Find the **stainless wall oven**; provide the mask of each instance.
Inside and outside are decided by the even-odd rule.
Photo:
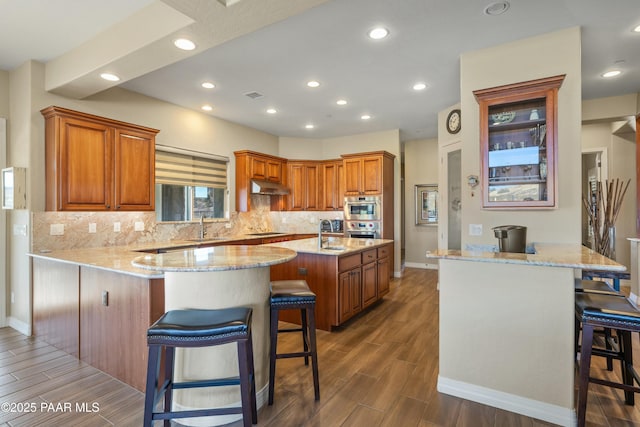
[[[350,220],[357,220],[361,221],[364,220],[377,221],[381,220],[382,210],[381,196],[347,196],[344,201],[344,217],[345,221]]]
[[[381,226],[380,221],[346,221],[346,219],[344,223],[345,231],[345,237],[356,238],[364,238],[381,239]]]

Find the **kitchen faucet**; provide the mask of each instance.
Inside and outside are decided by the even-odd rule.
[[[199,223],[199,239],[202,240],[203,240],[206,234],[206,232],[204,222],[204,215],[201,215]]]
[[[333,226],[332,222],[326,219],[322,219],[319,224],[318,239],[318,248],[322,250],[322,228],[325,223],[329,223],[330,231],[333,232]]]

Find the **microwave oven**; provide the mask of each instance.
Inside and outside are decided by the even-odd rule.
[[[380,196],[351,196],[345,197],[344,206],[344,220],[381,220],[381,207],[382,205]]]

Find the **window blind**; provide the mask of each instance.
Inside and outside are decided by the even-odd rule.
[[[227,188],[227,174],[228,158],[219,156],[207,155],[203,153],[194,152],[167,147],[156,147],[155,174],[156,184],[164,184],[188,186],[203,186],[217,188]]]

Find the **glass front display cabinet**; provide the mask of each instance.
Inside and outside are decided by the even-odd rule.
[[[474,91],[480,110],[481,185],[482,183],[483,208],[554,208],[557,203],[557,92],[564,79],[564,75]]]

